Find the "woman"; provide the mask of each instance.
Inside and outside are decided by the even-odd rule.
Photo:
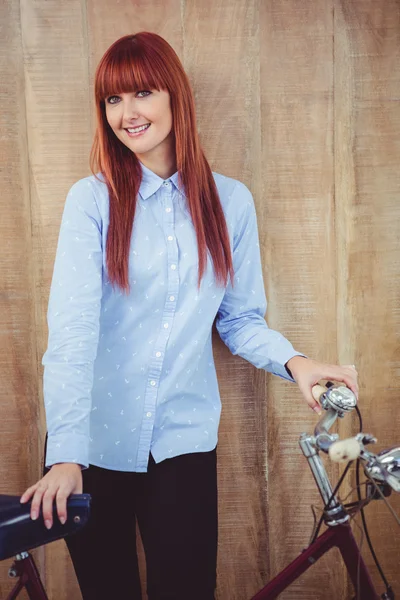
[[[266,303],[261,269],[256,216],[252,195],[243,183],[212,172],[199,144],[192,91],[180,61],[168,43],[156,34],[144,32],[118,39],[101,58],[95,77],[97,128],[91,158],[92,175],[76,182],[67,196],[59,239],[48,308],[49,342],[44,358],[44,390],[48,435],[44,477],[25,492],[20,501],[27,502],[33,495],[31,516],[36,519],[42,504],[46,526],[52,526],[52,504],[55,497],[59,519],[65,523],[67,496],[84,491],[92,495],[92,515],[87,527],[66,539],[84,599],[141,598],[135,539],[136,518],[140,529],[146,555],[148,600],[213,600],[216,583],[217,521],[216,447],[221,406],[212,352],[211,332],[214,319],[220,336],[233,353],[287,380],[296,381],[310,407],[319,411],[310,389],[320,378],[342,381],[358,394],[355,367],[326,365],[304,357],[281,334],[268,328],[264,318]]]

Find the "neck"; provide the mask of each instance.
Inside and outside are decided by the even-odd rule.
[[[153,172],[163,179],[167,179],[173,175],[177,170],[177,166],[175,152],[171,145],[162,145],[152,151],[152,152],[137,156],[141,163]]]

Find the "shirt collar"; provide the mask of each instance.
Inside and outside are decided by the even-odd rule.
[[[139,161],[142,169],[142,180],[140,185],[139,192],[143,200],[147,200],[151,196],[158,191],[164,182],[165,181],[171,181],[176,188],[183,194],[183,190],[182,186],[179,186],[178,179],[178,170],[169,178],[165,180],[160,177]]]

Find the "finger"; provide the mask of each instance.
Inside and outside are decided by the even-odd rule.
[[[359,387],[358,385],[357,374],[354,368],[350,366],[350,371],[349,373],[345,372],[342,374],[342,378],[338,379],[340,381],[346,384],[346,386],[350,388],[356,396],[358,400]]]
[[[50,529],[53,523],[53,504],[56,493],[55,489],[48,488],[43,496],[43,516],[46,528]]]
[[[56,496],[57,513],[59,519],[62,524],[66,524],[65,523],[67,519],[67,499],[68,495],[66,491],[67,490],[59,489]]]
[[[357,371],[355,365],[340,365],[344,368],[349,368],[355,371],[356,373]]]
[[[331,378],[339,382],[345,383],[348,388],[354,393],[358,400],[359,388],[357,381],[357,375],[355,371],[352,367],[342,367],[332,372]]]
[[[32,499],[30,517],[31,515],[32,520],[36,520],[38,518],[43,495],[47,487],[47,486],[38,481],[37,488]]]
[[[326,387],[319,384],[317,384],[313,386],[311,392],[314,399],[318,404],[320,399],[320,398],[322,394],[324,394],[327,390],[327,388]]]
[[[28,488],[23,494],[20,499],[20,502],[23,503],[27,502],[33,495],[36,490],[38,486],[38,483],[36,483]]]
[[[323,375],[321,375],[320,379],[327,379],[339,382],[344,383],[351,389],[358,399],[359,390],[357,381],[358,377],[357,373],[353,365],[349,365],[345,366],[331,366],[323,371]]]
[[[72,493],[81,494],[83,493],[83,480],[81,475],[79,482],[75,487],[72,492]]]
[[[300,391],[301,391],[306,401],[310,408],[319,414],[321,414],[322,410],[320,405],[313,396],[312,391],[312,389],[309,389],[299,384]]]
[[[345,384],[352,390],[355,395],[357,400],[358,400],[359,394],[359,387],[357,383],[351,380],[350,380]]]

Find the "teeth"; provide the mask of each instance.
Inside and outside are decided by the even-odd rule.
[[[127,129],[127,131],[131,133],[135,133],[139,132],[148,128],[150,124],[146,124],[146,125],[135,128]]]

